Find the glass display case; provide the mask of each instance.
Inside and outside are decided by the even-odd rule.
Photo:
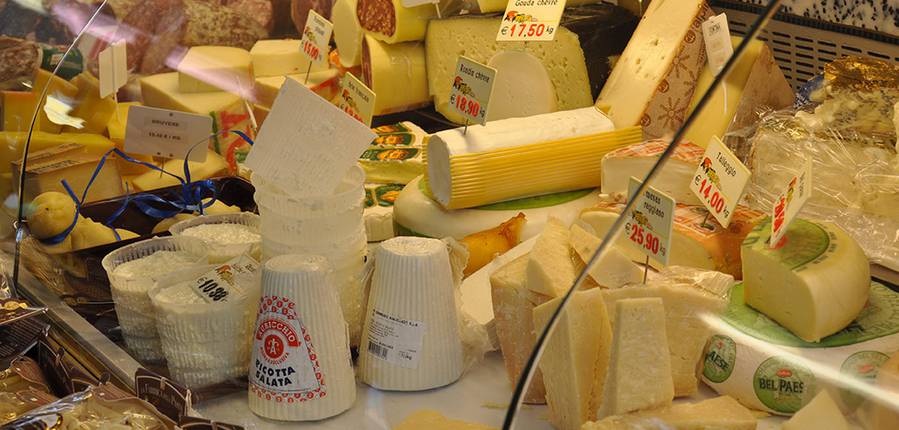
[[[899,429],[899,16],[885,1],[852,6],[785,1],[693,0],[536,2],[363,0],[0,0],[2,115],[0,173],[3,282],[0,287],[0,428],[212,428],[425,429]]]

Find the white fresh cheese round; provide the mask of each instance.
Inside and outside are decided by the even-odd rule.
[[[517,51],[513,50],[497,52],[486,64],[497,71],[491,95],[487,121],[521,117],[525,117],[557,111],[556,92],[550,76],[543,64],[537,57],[525,51]]]

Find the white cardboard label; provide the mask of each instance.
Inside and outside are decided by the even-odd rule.
[[[240,297],[244,295],[244,292],[238,284],[236,277],[241,276],[245,277],[254,273],[258,270],[259,264],[253,259],[244,254],[221,265],[197,278],[192,285],[194,292],[208,303],[225,302],[235,296]]]
[[[401,5],[406,8],[410,8],[426,4],[438,4],[440,0],[401,0]]]
[[[377,358],[405,368],[417,369],[423,338],[426,328],[424,322],[403,319],[392,316],[373,308],[368,338],[367,353]]]
[[[769,245],[771,248],[775,248],[779,245],[787,230],[790,224],[810,197],[812,192],[812,162],[807,162],[804,167],[803,171],[798,175],[793,177],[782,194],[775,201],[772,210],[771,222],[772,230]]]
[[[701,200],[709,211],[722,226],[727,228],[738,202],[741,197],[751,175],[750,171],[721,141],[717,136],[713,136],[699,165],[690,186],[691,191]]]
[[[320,63],[326,61],[327,56],[329,49],[329,44],[333,28],[333,24],[313,10],[310,10],[307,19],[302,36],[301,43],[301,51],[314,63]]]
[[[509,0],[496,38],[497,41],[553,41],[567,0]]]
[[[495,69],[484,65],[464,56],[460,56],[457,62],[449,100],[451,107],[458,112],[471,123],[486,124],[487,110],[491,96],[496,73]]]
[[[669,261],[675,206],[674,199],[649,185],[642,196],[637,196],[637,201],[628,217],[624,232],[627,238],[637,246],[651,259],[667,267]],[[642,182],[632,176],[629,182],[628,195],[632,197]]]
[[[100,52],[98,60],[99,72],[99,97],[104,98],[116,92],[127,83],[128,73],[126,60],[127,56],[126,45],[125,41],[118,41]]]
[[[712,17],[702,23],[702,30],[709,66],[712,71],[717,75],[724,66],[727,61],[733,54],[733,47],[728,25],[726,14],[723,13]]]
[[[47,95],[46,100],[44,104],[43,109],[49,121],[55,124],[60,125],[70,126],[77,129],[82,129],[85,121],[80,118],[69,115],[73,108],[67,103],[51,95]]]
[[[336,106],[324,99],[293,79],[287,79],[281,88],[269,114],[261,126],[255,142],[246,159],[246,166],[267,179],[283,185],[290,190],[298,190],[304,195],[319,195],[333,192],[340,183],[349,169],[356,165],[357,159],[377,136],[368,126],[348,116]]]
[[[341,84],[338,107],[355,119],[370,127],[372,120],[376,95],[373,91],[351,73],[346,73],[342,79]]]
[[[142,106],[130,106],[128,113],[124,146],[125,152],[173,159],[184,159],[187,153],[194,145],[207,139],[212,133],[212,120],[209,116]],[[200,144],[190,152],[189,161],[204,162],[207,154],[206,147]]]

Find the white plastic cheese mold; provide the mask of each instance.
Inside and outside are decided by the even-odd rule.
[[[174,235],[196,237],[205,241],[209,247],[209,263],[224,263],[243,254],[249,255],[258,261],[261,257],[260,216],[255,214],[247,212],[206,215],[178,222],[168,230]]]

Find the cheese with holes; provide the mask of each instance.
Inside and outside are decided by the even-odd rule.
[[[610,363],[597,416],[601,419],[609,416],[649,409],[670,405],[674,396],[674,389],[669,348],[669,342],[666,332],[665,308],[661,298],[635,298],[621,300],[616,303]],[[681,339],[671,339],[676,342]]]
[[[712,96],[692,125],[687,131],[684,138],[705,148],[714,136],[721,138],[730,130],[738,130],[758,122],[758,108],[782,109],[791,106],[794,100],[793,91],[776,62],[770,50],[764,42],[753,39],[722,84],[713,90]],[[690,107],[690,111],[694,110],[699,100],[710,87],[715,75],[707,63],[699,77]],[[738,37],[731,37],[734,48],[743,40]]]
[[[82,129],[76,129],[69,127],[65,127],[65,131],[72,132],[93,133],[102,134],[106,129],[111,117],[116,114],[117,104],[112,94],[104,98],[99,97],[99,80],[88,72],[84,72],[73,78],[72,83],[78,86],[79,90],[73,103],[74,108],[70,115],[85,120]]]
[[[531,292],[526,285],[526,271],[528,264],[527,253],[507,263],[490,275],[490,286],[496,332],[508,376],[513,389],[517,386],[520,377],[535,346],[538,331],[542,330],[543,326],[535,327],[533,311],[536,306],[547,301],[548,297]],[[524,403],[540,404],[545,402],[545,390],[542,372],[538,368],[524,397]]]
[[[678,430],[703,430],[707,429],[724,430],[756,430],[757,420],[751,411],[729,396],[721,396],[695,403],[686,403],[676,404],[671,407],[608,417],[600,421],[587,423],[583,426],[581,430],[642,430],[655,429]]]
[[[524,51],[502,51],[495,54],[486,64],[496,70],[487,116],[488,121],[510,118],[525,117],[558,111],[556,91],[549,74],[542,62],[532,54]]]
[[[550,297],[558,297],[564,295],[573,285],[577,274],[571,258],[569,247],[570,234],[567,226],[555,218],[550,218],[536,242],[530,254],[527,270],[527,286],[530,291]]]
[[[817,429],[840,430],[849,430],[850,427],[846,419],[836,403],[830,395],[827,390],[822,390],[806,405],[795,414],[786,422],[781,426],[782,430],[810,430]]]
[[[425,45],[421,42],[410,42],[394,44],[388,44],[377,40],[368,34],[362,42],[361,64],[362,68],[362,81],[376,94],[374,110],[374,116],[411,110],[432,104],[429,92],[427,72],[425,61]]]
[[[479,125],[443,131],[432,135],[428,142],[428,182],[436,200],[449,209],[468,208],[518,198],[596,187],[601,183],[601,159],[606,153],[642,140],[642,133],[638,126],[613,131],[611,123],[602,113],[591,107],[582,109],[544,114],[526,118],[513,118],[491,122],[484,126]],[[522,181],[522,171],[526,171],[528,180]]]
[[[271,40],[260,40],[255,43],[249,52],[255,77],[264,77],[281,76],[293,74],[305,74],[309,69],[309,60],[301,49],[301,40],[295,39],[275,39]],[[311,71],[315,72],[322,71],[328,68],[327,61],[319,64],[313,64]]]
[[[195,181],[206,179],[225,174],[228,168],[227,164],[221,156],[209,149],[206,158],[205,162],[198,162],[188,161],[188,167],[190,172],[191,180]],[[131,179],[131,184],[139,191],[147,191],[181,184],[178,180],[171,176],[162,174],[155,170],[151,170]],[[184,164],[184,160],[180,159],[169,159],[163,164],[162,168],[167,172],[171,173],[185,179]]]
[[[667,147],[670,140],[658,139],[646,141],[610,152],[603,157],[602,164],[602,192],[607,194],[616,193],[627,194],[629,178],[633,176],[640,179],[645,178]],[[665,163],[651,184],[655,188],[674,198],[677,203],[693,205],[702,205],[702,201],[688,188],[704,153],[704,148],[686,141],[681,141],[674,153]]]
[[[89,181],[93,181],[84,202],[92,202],[125,195],[117,164],[113,162],[107,163],[97,173],[96,177],[92,177],[99,164],[100,156],[89,153],[83,145],[72,143],[58,146],[31,153],[28,159],[24,191],[26,202],[47,191],[66,192],[61,182],[65,180],[80,200]],[[14,163],[13,174],[13,183],[19,184],[19,173],[22,167],[21,160]]]
[[[549,338],[539,365],[543,372],[551,423],[559,430],[579,430],[584,423],[596,418],[597,409],[605,400],[604,387],[609,366],[612,332],[600,289],[575,292],[559,317],[558,325]],[[535,326],[545,326],[562,301],[559,297],[534,309]]]
[[[249,52],[244,49],[226,46],[192,46],[177,66],[179,81],[179,91],[183,93],[201,93],[225,91],[236,94],[245,94],[252,86],[251,56]]]
[[[705,50],[700,24],[713,14],[705,0],[683,0],[679,1],[657,1],[650,4],[633,35],[597,99],[596,105],[606,108],[616,127],[642,125],[648,138],[655,138],[677,130],[684,120],[692,99],[697,80],[706,62]]]
[[[266,77],[258,77],[255,81],[255,89],[254,94],[256,98],[256,103],[270,109],[281,87],[287,79],[292,79],[303,84],[308,88],[323,98],[329,100],[336,96],[339,86],[339,71],[336,69],[329,69],[309,73],[308,78],[305,73]]]
[[[607,288],[618,288],[631,283],[639,283],[642,279],[643,270],[622,253],[614,247],[609,247],[593,266],[589,268],[589,275],[598,285]],[[575,223],[570,230],[570,245],[578,260],[585,266],[599,247],[603,241]]]
[[[708,210],[701,206],[677,205],[674,216],[674,222],[669,265],[685,266],[728,273],[738,279],[742,277],[740,247],[743,240],[755,226],[766,217],[763,213],[739,206],[734,212],[730,226],[726,229],[711,218],[703,225]],[[593,227],[598,237],[605,236],[623,208],[623,204],[603,202],[581,214],[581,220]],[[645,262],[645,254],[622,233],[616,244],[626,255],[636,262]],[[657,268],[656,263],[651,261],[650,264]]]
[[[334,41],[336,46],[340,65],[344,67],[354,67],[360,65],[362,60],[362,41],[365,33],[360,24],[356,12],[357,4],[358,0],[335,0],[331,14],[331,20],[334,24],[333,31]]]
[[[430,20],[437,16],[437,8],[433,5],[428,3],[408,8],[403,6],[401,0],[359,0],[357,3],[356,12],[360,25],[367,33],[378,40],[392,44],[400,42],[423,40]]]
[[[859,245],[843,230],[834,224],[797,219],[791,223],[781,244],[775,249],[769,247],[771,228],[770,222],[760,223],[746,238],[742,245],[743,265],[743,276],[746,303],[779,323],[804,340],[814,342],[843,329],[858,316],[867,301],[871,279],[869,262]]]
[[[434,430],[497,430],[494,428],[481,424],[473,423],[447,418],[438,412],[430,410],[419,410],[406,417],[400,424],[393,428],[393,430],[419,430],[423,429]]]

